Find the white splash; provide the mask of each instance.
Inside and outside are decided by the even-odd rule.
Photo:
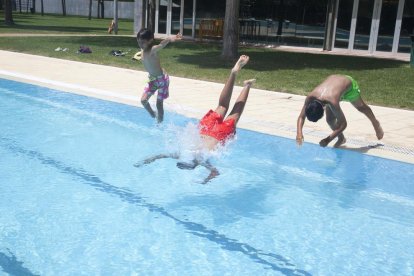
[[[224,145],[218,144],[215,150],[210,150],[206,149],[203,145],[203,141],[200,136],[199,131],[198,125],[191,122],[184,127],[180,127],[172,124],[166,127],[166,131],[164,132],[166,144],[166,150],[169,152],[174,152],[179,154],[181,160],[186,161],[190,161],[194,159],[202,160],[206,160],[212,158],[219,158],[228,152],[228,148],[234,141],[229,141]]]

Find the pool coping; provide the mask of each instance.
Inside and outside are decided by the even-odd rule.
[[[0,58],[2,65],[0,71],[0,78],[13,80],[42,86],[63,91],[140,107],[140,99],[143,87],[147,79],[147,73],[141,71],[53,58],[5,51],[0,51]],[[376,140],[375,134],[369,120],[354,110],[350,103],[341,103],[348,120],[348,127],[345,132],[347,139],[345,149],[357,151],[361,153],[404,162],[414,164],[414,111],[397,109],[375,106],[371,106],[382,125],[385,131],[384,139],[380,141]],[[252,88],[243,116],[240,120],[238,127],[245,129],[292,139],[292,144],[296,135],[296,119],[306,97],[297,95]],[[169,112],[175,112],[191,118],[201,118],[207,111],[217,105],[217,98],[224,84],[176,77],[171,72],[170,98],[165,101],[165,109]],[[324,121],[315,124],[306,123],[304,129],[305,141],[318,144],[320,139],[329,135],[330,130]],[[232,101],[236,98],[242,87],[236,86],[234,90]],[[151,99],[152,105],[155,99]]]

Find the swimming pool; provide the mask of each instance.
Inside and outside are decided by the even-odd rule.
[[[147,157],[180,149],[188,138],[188,125],[195,125],[197,121],[169,112],[162,127],[156,126],[143,109],[61,92],[37,86],[0,79],[0,271],[15,275],[262,275],[412,275],[414,271],[414,166],[409,164],[308,144],[299,149],[292,140],[239,129],[237,138],[222,154],[212,157],[211,161],[221,174],[206,185],[198,184],[208,173],[202,166],[192,170],[179,170],[172,159],[164,159],[137,169],[132,165]]]

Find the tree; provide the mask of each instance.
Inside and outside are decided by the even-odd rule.
[[[8,25],[14,25],[13,17],[12,12],[12,5],[11,0],[5,0],[4,5],[5,3],[4,7],[5,11],[4,10],[5,16],[5,24]]]
[[[98,6],[97,11],[97,18],[104,18],[104,0],[98,0],[97,2]]]
[[[285,15],[285,7],[284,0],[280,0],[279,6],[278,21],[278,26],[277,35],[280,36],[282,35],[283,21],[284,23]]]
[[[43,0],[41,0],[41,15],[44,16],[44,4]]]
[[[240,0],[226,0],[225,17],[224,24],[224,28],[223,47],[221,57],[227,60],[231,60],[235,59],[238,55],[239,33],[239,24],[238,20],[239,14],[239,6]]]
[[[92,14],[92,0],[90,0],[89,3],[89,9],[88,20],[91,20]]]
[[[155,16],[156,0],[142,0],[144,9],[146,8],[148,12],[147,23],[146,21],[147,27],[148,29],[153,31],[154,33],[155,29]],[[139,0],[135,0],[137,1]]]
[[[155,31],[155,9],[156,1],[154,0],[148,0],[148,19],[147,26],[149,30]]]
[[[118,34],[118,0],[114,0],[114,18],[112,22],[114,23],[114,27],[113,29],[115,34]]]
[[[61,3],[62,1],[62,12],[63,16],[66,16],[66,0],[62,0]]]

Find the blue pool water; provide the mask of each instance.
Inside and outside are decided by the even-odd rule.
[[[308,144],[298,149],[294,141],[240,129],[236,140],[227,147],[224,153],[212,156],[211,161],[221,174],[206,185],[198,184],[209,172],[200,166],[193,171],[177,169],[175,160],[163,159],[141,168],[135,168],[133,164],[152,155],[185,149],[185,142],[191,138],[191,128],[197,121],[168,112],[163,126],[157,127],[143,109],[60,92],[36,86],[0,79],[0,274],[21,275],[414,275],[414,166],[409,164]]]

